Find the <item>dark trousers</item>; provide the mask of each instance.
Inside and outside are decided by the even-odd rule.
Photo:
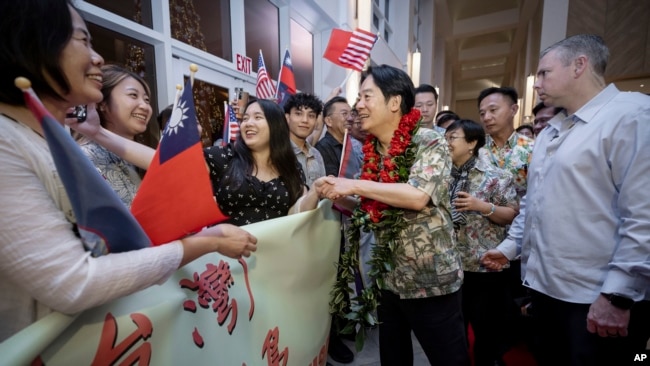
[[[540,366],[551,365],[567,365],[578,366],[643,364],[634,360],[635,355],[645,352],[647,342],[650,336],[650,301],[643,301],[635,304],[631,311],[627,337],[602,337],[587,331],[587,315],[591,304],[578,304],[561,301],[532,290],[535,322],[538,336],[538,345],[536,355]]]
[[[463,319],[461,309],[461,291],[446,295],[419,299],[401,299],[393,292],[382,290],[378,310],[379,330],[380,358],[381,364],[385,366],[399,365],[404,366],[413,365],[413,351],[411,339],[411,330],[415,335],[431,365],[453,366],[458,365],[469,366],[469,358]]]
[[[470,323],[474,332],[474,358],[476,366],[488,365],[493,366],[496,360],[500,360],[509,347],[513,332],[512,323],[514,304],[510,294],[508,273],[502,272],[490,272],[486,273],[472,272],[465,272],[465,276],[462,291],[462,307],[465,324]]]

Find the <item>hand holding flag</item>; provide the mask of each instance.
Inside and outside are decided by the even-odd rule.
[[[74,212],[80,236],[85,247],[95,257],[111,252],[115,253],[139,249],[147,247],[151,244],[145,233],[114,191],[96,169],[67,131],[52,116],[45,108],[32,89],[30,81],[20,77],[15,80],[15,85],[23,91],[26,105],[41,124],[57,170],[68,196]]]
[[[211,185],[198,132],[198,125],[190,80],[188,80],[181,96],[166,126],[160,143],[148,171],[132,204],[131,210],[155,245],[166,243],[198,231],[205,226],[218,223],[227,218],[220,210],[214,199]]]

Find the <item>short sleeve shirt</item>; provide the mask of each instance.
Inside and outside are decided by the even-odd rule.
[[[506,227],[496,224],[477,211],[467,213],[466,218],[467,224],[459,227],[457,235],[458,248],[460,252],[464,271],[479,272],[486,272],[489,270],[479,265],[479,259],[485,252],[498,246],[506,236]],[[469,193],[478,199],[499,206],[504,206],[518,209],[518,199],[512,174],[504,170],[495,167],[479,159],[475,167],[469,171]]]
[[[415,161],[411,168],[408,183],[431,196],[431,201],[422,211],[403,210],[408,227],[400,234],[400,241],[395,251],[396,268],[385,277],[386,288],[403,298],[424,298],[449,294],[459,290],[463,279],[459,254],[456,250],[447,182],[447,178],[450,174],[451,162],[447,144],[442,134],[430,129],[420,129],[412,140],[418,145]],[[377,241],[381,240],[381,230],[376,235]]]
[[[479,150],[479,157],[486,162],[498,168],[504,169],[513,175],[516,189],[519,199],[523,198],[526,193],[527,187],[527,175],[532,153],[534,143],[532,139],[514,132],[508,139],[503,147],[499,148],[494,142],[490,135],[486,136],[486,145]]]

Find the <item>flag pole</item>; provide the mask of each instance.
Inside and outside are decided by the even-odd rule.
[[[349,73],[348,74],[340,85],[339,87],[343,90],[343,88],[351,76],[354,72],[354,70],[353,70]]]
[[[345,156],[348,140],[348,134],[349,128],[346,128],[344,134],[343,141],[342,152],[339,164],[339,178],[341,175],[341,169]]]
[[[177,84],[176,87],[176,94],[174,99],[173,108],[172,110],[174,110],[177,106],[179,100],[182,93],[182,88],[183,88],[181,84]]]
[[[225,147],[228,143],[229,142],[230,132],[226,133],[227,129],[229,129],[229,109],[228,111],[229,106],[227,101],[224,101],[224,110],[223,125],[222,140],[221,145]]]
[[[198,66],[195,64],[193,63],[189,65],[190,71],[190,79],[192,87],[193,87],[194,82],[194,78],[195,74],[198,70]]]
[[[286,58],[286,53],[288,49],[288,48],[289,47],[285,48],[285,52],[283,56],[282,57],[281,66],[278,77],[278,86],[279,86],[281,82],[281,78],[284,62],[285,56]],[[274,98],[276,100],[277,100],[278,90],[280,88],[276,87]]]

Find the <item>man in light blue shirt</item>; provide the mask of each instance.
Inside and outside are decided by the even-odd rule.
[[[622,93],[613,85],[606,86],[604,76],[609,51],[600,37],[592,35],[577,35],[556,43],[541,53],[535,88],[545,105],[564,108],[539,135],[536,141],[528,174],[528,190],[508,237],[498,248],[485,254],[481,260],[486,267],[498,268],[521,252],[523,281],[533,292],[533,304],[538,324],[540,366],[562,364],[581,365],[620,364],[644,351],[650,334],[650,207],[650,97],[639,93]]]

